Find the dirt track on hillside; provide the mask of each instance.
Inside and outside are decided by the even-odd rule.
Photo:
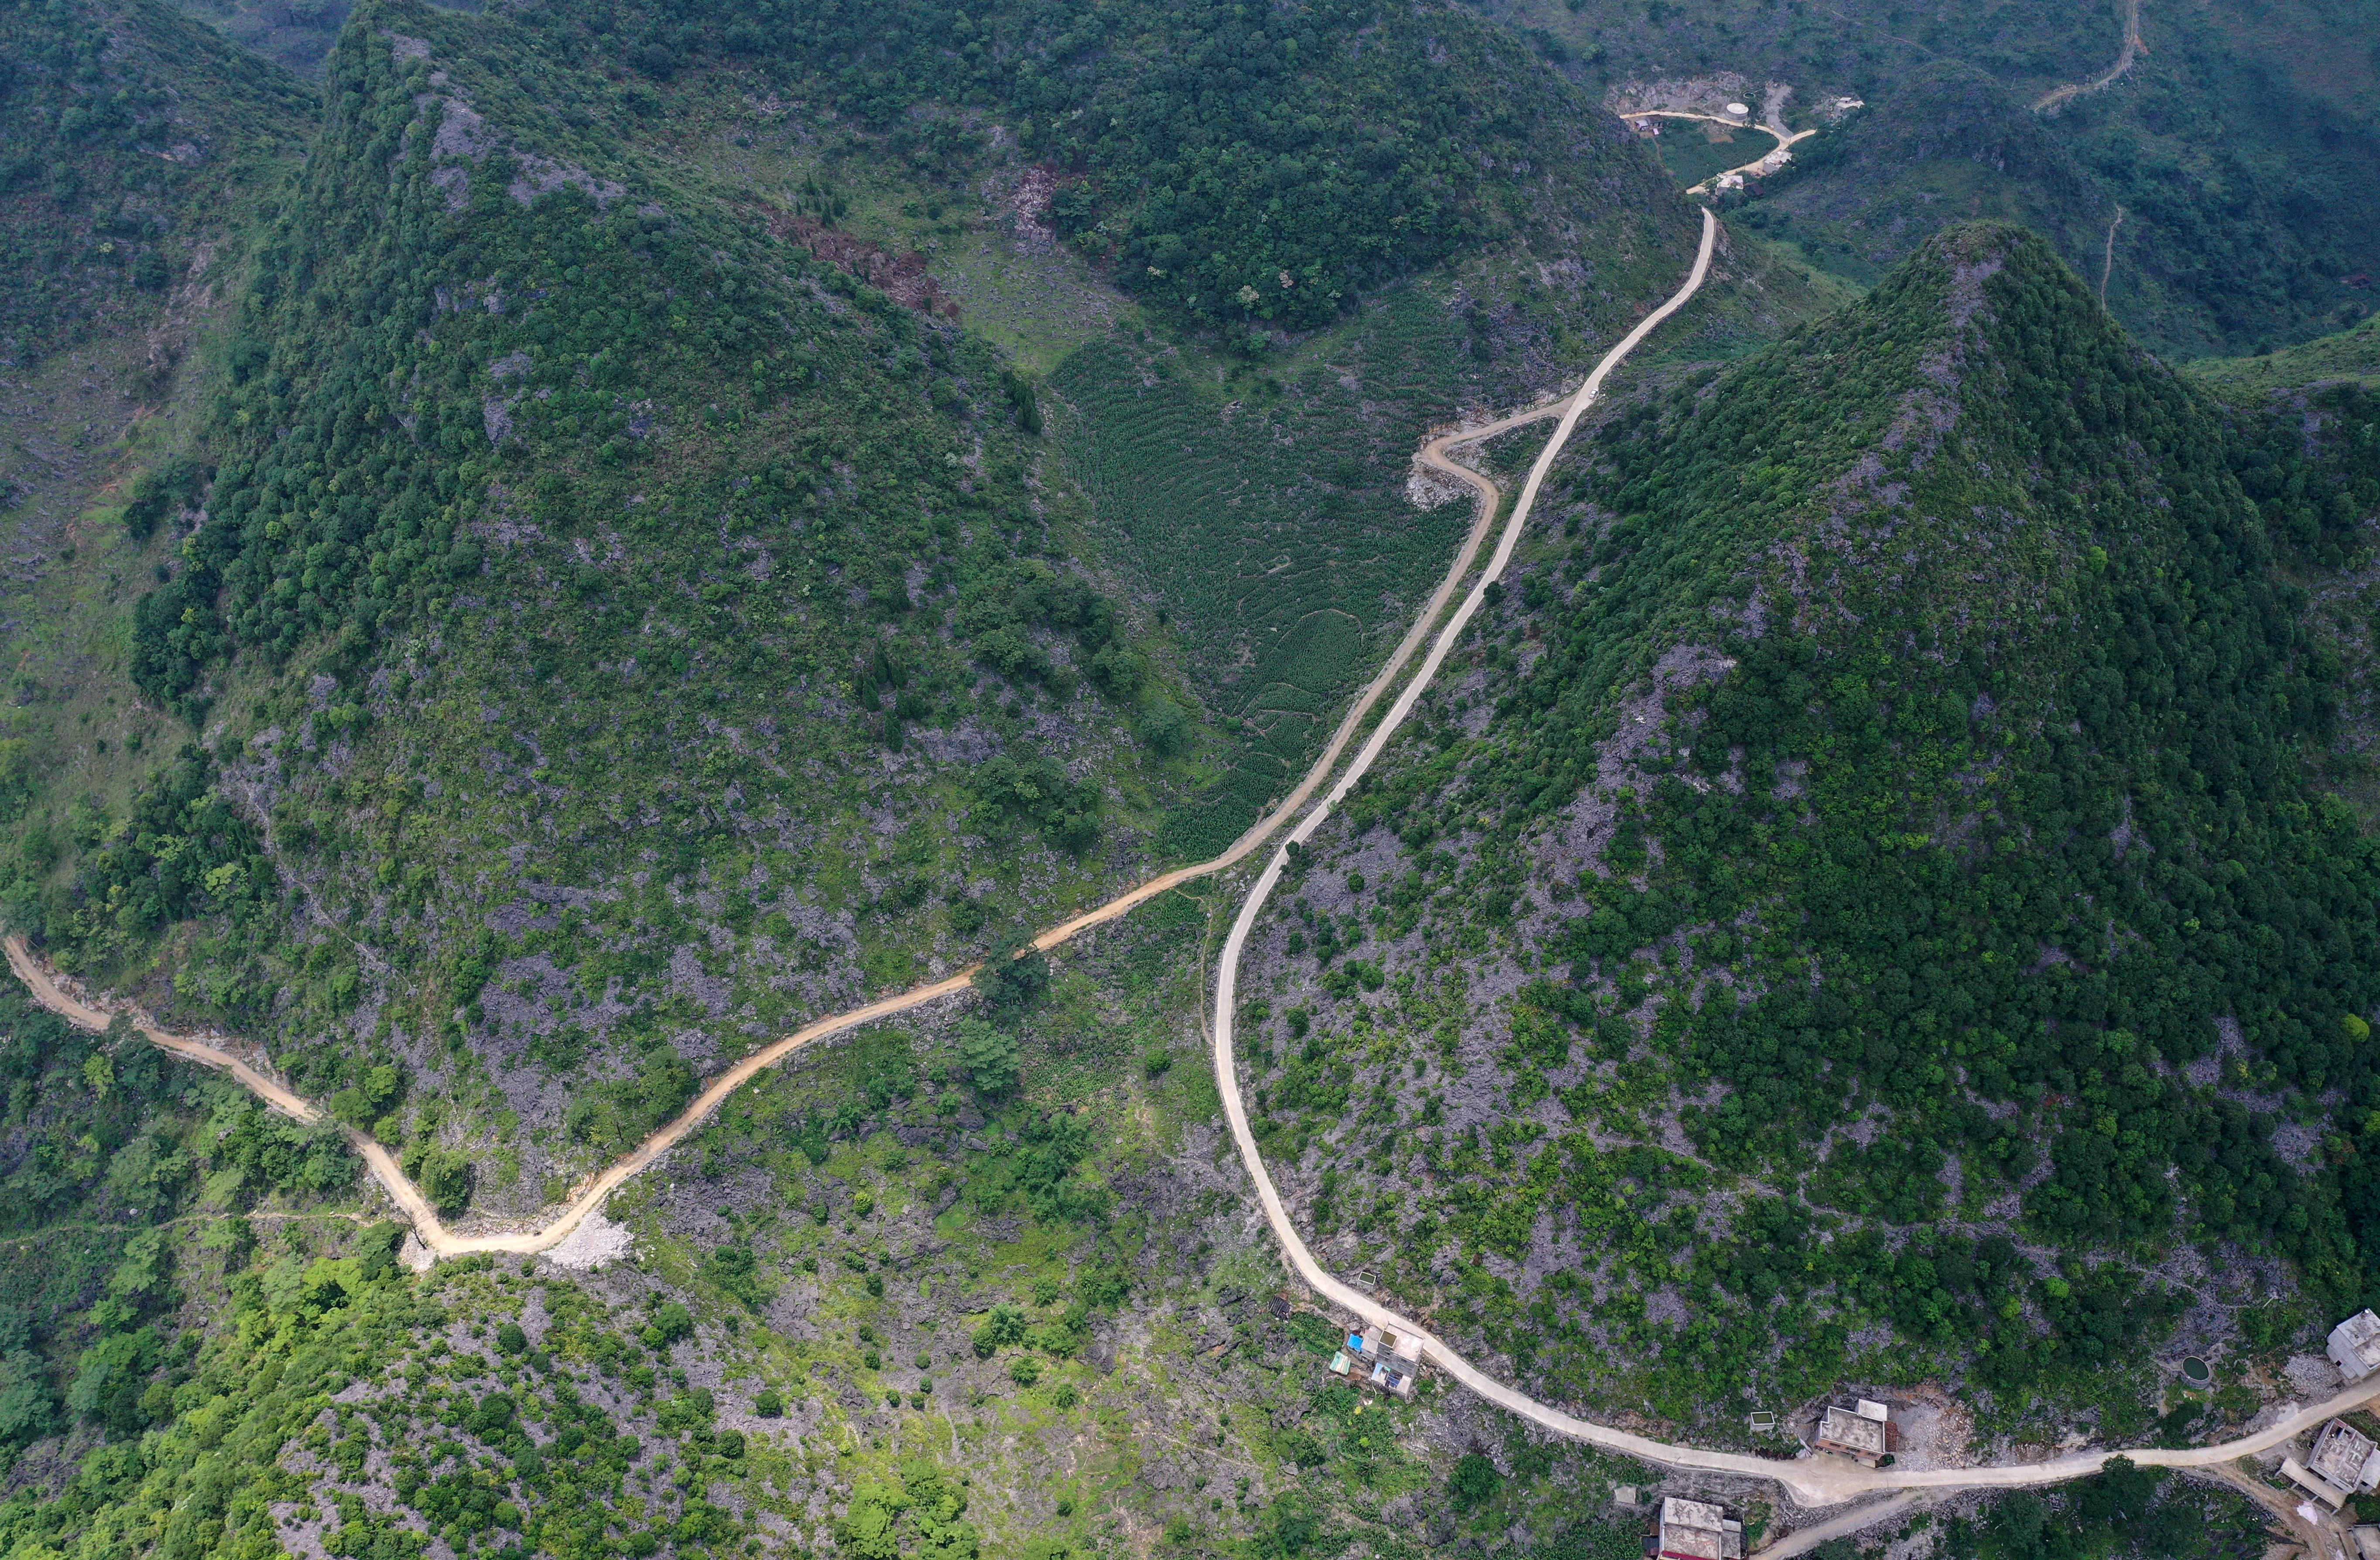
[[[2051,111],[2076,96],[2106,88],[2129,74],[2140,55],[2148,52],[2141,32],[2139,0],[2127,0],[2126,17],[2121,45],[2118,57],[2107,71],[2086,81],[2058,87],[2045,94],[2031,105],[2036,113]]]

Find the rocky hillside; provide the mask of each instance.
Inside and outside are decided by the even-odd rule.
[[[2158,1392],[2131,1373],[2163,1339],[2206,1348],[2273,1344],[2363,1294],[2380,1242],[2363,1222],[2362,1163],[2348,1141],[2367,1110],[2375,905],[2357,814],[2325,788],[2340,666],[2301,616],[2323,542],[2242,484],[2255,455],[2208,398],[2131,345],[2039,237],[1980,224],[1933,240],[1860,304],[1732,368],[1616,415],[1566,463],[1565,494],[1453,679],[1307,857],[1250,951],[1257,1028],[1245,1061],[1269,1153],[1300,1188],[1313,1236],[1346,1268],[1372,1264],[1411,1305],[1442,1307],[1539,1393],[1610,1410],[1637,1400],[1714,1434],[1738,1402],[1787,1408],[1839,1378],[1961,1381],[1986,1432],[2020,1436],[2030,1413],[2095,1407],[2106,1426],[2142,1432]],[[2237,1311],[2246,1285],[2294,1298],[2265,1312]]]

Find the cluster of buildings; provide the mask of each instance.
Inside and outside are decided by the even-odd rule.
[[[1331,1373],[1408,1401],[1413,1397],[1421,1367],[1420,1348],[1393,1333],[1349,1332],[1344,1346],[1335,1352],[1329,1365]]]
[[[2380,1445],[2343,1420],[2334,1419],[2323,1426],[2304,1464],[2286,1456],[2280,1467],[2283,1476],[2336,1511],[2350,1498],[2380,1488]],[[2339,1324],[2330,1332],[2325,1351],[2347,1382],[2357,1382],[2380,1370],[2380,1316],[2367,1309]]]
[[[2284,1477],[2337,1511],[2354,1496],[2380,1490],[2380,1443],[2342,1419],[2324,1424],[2303,1463],[2286,1457],[2280,1468]],[[1665,1496],[1652,1525],[1653,1553],[1661,1560],[1742,1560],[1743,1526],[1718,1504],[1680,1496]],[[1350,1331],[1328,1366],[1332,1374],[1407,1401],[1413,1397],[1423,1362],[1418,1342],[1390,1332]],[[1857,1397],[1850,1405],[1828,1404],[1821,1411],[1809,1443],[1813,1450],[1844,1456],[1873,1468],[1889,1465],[1900,1448],[1900,1432],[1888,1403]],[[2327,1355],[2350,1384],[2380,1372],[2380,1315],[2367,1309],[2334,1327],[2327,1343]],[[2358,1529],[2357,1535],[2368,1560],[2380,1560],[2380,1529]],[[1639,1492],[1625,1485],[1613,1493],[1621,1506],[1635,1506]],[[1775,1415],[1755,1415],[1755,1430],[1773,1430]]]

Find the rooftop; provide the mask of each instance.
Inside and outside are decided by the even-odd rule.
[[[1662,1501],[1659,1533],[1659,1554],[1669,1560],[1739,1560],[1742,1548],[1741,1524],[1727,1518],[1722,1508],[1713,1504],[1671,1495]]]
[[[1880,1416],[1871,1416],[1855,1410],[1829,1405],[1821,1417],[1816,1439],[1862,1452],[1880,1454],[1887,1450],[1886,1431],[1888,1421]]]
[[[2373,1440],[2339,1419],[2326,1424],[2316,1439],[2308,1460],[2309,1469],[2344,1493],[2354,1493],[2362,1482],[2365,1464],[2377,1448]]]
[[[2351,1377],[2370,1373],[2380,1367],[2380,1316],[2366,1309],[2340,1323],[2329,1335],[2328,1353]]]

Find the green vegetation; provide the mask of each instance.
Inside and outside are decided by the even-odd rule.
[[[238,1258],[249,1237],[243,1215],[285,1221],[352,1187],[357,1167],[337,1134],[273,1117],[238,1084],[175,1065],[125,1024],[97,1037],[35,1008],[14,985],[0,993],[0,1075],[8,1088],[0,1137],[8,1146],[0,1190],[0,1241],[9,1255],[0,1285],[0,1468],[42,1436],[86,1424],[123,1440],[173,1418],[173,1380],[164,1380],[203,1340],[179,1330],[177,1313],[190,1263]],[[187,1237],[195,1230],[205,1257],[190,1254]]]
[[[421,1087],[370,1122],[423,1155],[533,1126],[513,1169],[422,1157],[455,1194],[521,1201],[648,1129],[686,1095],[686,1073],[839,1000],[914,982],[932,959],[972,960],[988,927],[1062,913],[1150,859],[1215,849],[1281,788],[1451,546],[1459,505],[1415,524],[1395,491],[1413,434],[1483,374],[1529,375],[1620,319],[1686,230],[1646,158],[1624,139],[1543,146],[1569,89],[1459,14],[1369,31],[1370,12],[1318,8],[1258,39],[1228,13],[926,12],[895,32],[882,13],[623,22],[567,6],[467,20],[395,0],[360,11],[326,61],[320,139],[242,233],[248,257],[191,388],[194,436],[129,473],[104,590],[93,624],[145,702],[206,740],[161,773],[128,737],[119,788],[67,795],[90,712],[20,717],[18,848],[4,871],[8,914],[64,967],[122,987],[171,976],[176,1017],[227,1025],[286,1056],[297,1085],[330,1094],[395,1055]],[[1083,133],[1054,91],[1167,120],[1163,138],[1085,141],[1093,177],[1059,190],[1048,220],[1133,247],[1173,236],[1291,276],[1294,300],[1227,309],[1234,324],[1333,324],[1268,373],[1122,333],[1077,356],[1062,471],[1036,387],[905,275],[830,236],[847,208],[822,151],[796,190],[734,185],[685,158],[671,104],[706,116],[797,85],[842,104],[834,155],[906,168],[929,186],[1015,158],[943,112],[1014,101],[1037,157]],[[1152,84],[1148,59],[1191,47],[1328,54],[1340,85],[1290,115],[1276,73],[1225,103]],[[1474,276],[1454,313],[1429,290],[1490,243],[1535,248],[1554,267],[1525,284]],[[1114,405],[1107,371],[1123,360],[1181,364],[1180,397]],[[956,76],[917,52],[960,27],[990,30],[990,74]],[[1480,154],[1558,172],[1487,187],[1439,164]],[[24,675],[86,680],[82,644],[58,644]],[[867,33],[864,70],[818,78],[852,28]],[[998,847],[990,876],[964,881],[968,838]],[[1393,127],[1366,117],[1389,100],[1426,116]],[[1246,145],[1194,127],[1224,106]],[[1320,225],[1293,235],[1266,201]],[[1436,280],[1368,290],[1436,263]],[[1184,323],[1225,320],[1175,298]]]
[[[2067,1491],[1999,1494],[1975,1518],[1955,1516],[1946,1519],[1937,1552],[1963,1560],[2064,1560],[2070,1557],[2138,1557],[2142,1560],[2187,1560],[2261,1554],[2272,1539],[2262,1515],[2245,1499],[2230,1491],[2214,1490],[2116,1457],[2108,1459],[2104,1471]]]
[[[1286,893],[1272,1003],[1291,1021],[1257,1103],[1281,1158],[1320,1147],[1317,1227],[1397,1239],[1398,1284],[1463,1309],[1485,1343],[1559,1397],[1645,1394],[1674,1418],[1706,1422],[1717,1383],[1766,1401],[1797,1401],[1850,1372],[1961,1374],[2001,1425],[2058,1402],[2095,1403],[2108,1428],[2146,1424],[2123,1374],[2185,1302],[2144,1266],[2200,1241],[2287,1260],[2301,1298],[2239,1319],[2249,1347],[2272,1348],[2380,1287],[2360,1151],[2379,908],[2355,812],[2322,790],[2338,670],[2308,631],[2289,573],[2359,562],[2374,502],[2359,390],[2338,390],[2337,459],[2224,412],[2129,345],[2037,237],[1982,225],[1944,236],[1844,314],[1607,421],[1565,479],[1578,537],[1553,536],[1479,636],[1488,729],[1466,737],[1446,691]],[[1547,1217],[1609,1265],[1516,1285],[1484,1264],[1537,1251]],[[1469,982],[1506,947],[1552,954],[1479,1033]],[[1386,828],[1390,855],[1334,882],[1340,853]],[[2280,1121],[2336,1147],[2308,1161],[2274,1138]],[[1598,820],[1585,872],[1569,856],[1580,818]],[[2017,1254],[2019,1234],[2060,1253],[2052,1271]],[[1895,1341],[1852,1353],[1851,1332],[1882,1323]],[[1569,1121],[1646,1146],[1599,1147]],[[1675,1287],[1683,1317],[1641,1309]],[[1694,1153],[1656,1148],[1671,1120]],[[1655,725],[1629,715],[1656,685]]]
[[[2114,211],[2110,197],[2095,185],[2076,155],[2067,124],[2034,115],[2020,94],[1973,64],[1941,60],[1911,70],[1867,107],[1796,146],[1791,174],[1764,182],[1762,199],[1742,208],[1740,220],[1755,232],[1796,242],[1812,261],[1871,285],[1946,222],[1985,217],[2021,223],[2048,239],[2078,271],[2099,256]]]
[[[1454,343],[1446,314],[1416,288],[1393,290],[1353,329],[1308,351],[1293,390],[1272,381],[1238,388],[1195,377],[1196,357],[1112,342],[1088,346],[1069,359],[1052,386],[1082,410],[1065,432],[1071,461],[1093,497],[1119,559],[1150,587],[1186,641],[1196,690],[1243,733],[1231,773],[1203,807],[1170,818],[1165,842],[1173,853],[1196,860],[1227,846],[1305,768],[1358,677],[1427,594],[1471,519],[1468,502],[1449,502],[1417,514],[1401,490],[1414,431],[1452,410]],[[1360,366],[1359,389],[1341,383],[1349,357]]]
[[[1445,564],[1469,505],[1408,498],[1405,462],[1421,429],[1574,376],[1679,272],[1693,225],[1667,172],[1572,84],[1638,45],[1633,13],[1592,62],[1451,6],[1078,4],[437,7],[365,0],[305,90],[151,6],[69,3],[0,15],[4,347],[58,386],[149,329],[159,412],[42,466],[0,753],[0,917],[67,971],[258,1042],[346,1131],[299,1129],[118,1030],[89,1037],[1,995],[0,1458],[30,1470],[0,1514],[11,1560],[214,1554],[925,1556],[1482,1552],[1616,1560],[1642,1532],[1582,1513],[1641,1473],[1440,1400],[1378,1401],[1326,1374],[1336,1328],[1303,1306],[1214,1157],[1217,1095],[1194,1021],[1219,903],[1175,892],[1048,959],[1019,938],[1166,859],[1217,851],[1286,787]],[[2128,212],[2107,299],[2159,344],[2197,347],[2348,323],[2362,250],[2355,139],[2282,93],[2279,127],[2226,144],[2161,50],[2135,106],[2093,98],[2045,125],[2014,89],[2098,52],[2087,16],[2018,42],[2034,6],[1910,24],[1943,47],[1743,211],[1724,287],[1667,334],[1668,386],[1621,408],[1566,459],[1521,562],[1388,762],[1292,870],[1244,1008],[1257,1131],[1315,1232],[1541,1397],[1651,1411],[1706,1437],[1852,1379],[1957,1381],[1986,1432],[2212,1439],[2257,1411],[2259,1370],[2380,1285],[2374,776],[2359,754],[2380,416],[2341,342],[2208,370],[2227,405],[2134,350],[2068,272]],[[704,1077],[814,1014],[980,962],[971,1002],[841,1035],[744,1088],[583,1232],[628,1271],[479,1259],[408,1276],[345,1133],[384,1144],[444,1216],[527,1216],[685,1108]],[[1950,1554],[2202,1553],[2216,1509],[2134,1469],[1945,1528]],[[2168,1403],[2142,1362],[2229,1273],[2287,1275],[2283,1300],[2231,1312],[2216,1390]],[[294,58],[342,12],[226,6],[232,27]],[[1001,342],[968,326],[978,290],[1005,289]],[[1807,42],[1819,20],[1779,12],[1762,37]],[[1937,226],[1983,211],[2048,235]]]
[[[1157,308],[1211,326],[1323,325],[1379,280],[1431,265],[1473,244],[1515,236],[1514,214],[1476,180],[1475,168],[1560,157],[1616,174],[1632,154],[1616,130],[1584,144],[1554,128],[1585,106],[1512,37],[1451,8],[1411,13],[1353,0],[1325,0],[1257,15],[1227,4],[1093,6],[1071,0],[1031,0],[967,8],[929,0],[894,6],[697,6],[612,44],[662,79],[714,51],[826,76],[862,123],[892,132],[893,151],[923,165],[953,161],[983,144],[963,109],[979,104],[1011,115],[1019,145],[1050,166],[1087,172],[1066,181],[1049,209],[1052,225],[1087,255],[1113,259],[1118,284]]]
[[[2223,359],[2203,359],[2190,365],[2190,371],[2227,397],[2316,383],[2351,381],[2371,388],[2380,388],[2380,315],[2345,331],[2255,357]]]
[[[121,524],[142,562],[124,660],[143,695],[214,733],[121,800],[48,790],[76,733],[36,707],[11,753],[20,844],[6,886],[10,917],[64,966],[123,985],[171,965],[179,1010],[282,1045],[302,1088],[351,1087],[394,1046],[429,1084],[391,1130],[434,1139],[451,1119],[509,1132],[504,1071],[597,1072],[513,1185],[541,1186],[540,1154],[589,1157],[637,1137],[685,1100],[692,1069],[665,1038],[695,1016],[674,994],[674,956],[722,925],[747,973],[746,1034],[794,1019],[864,968],[869,985],[905,984],[920,940],[969,948],[986,906],[951,889],[954,821],[1015,850],[989,889],[995,906],[1065,901],[1107,880],[1100,844],[1148,837],[1197,735],[1189,698],[1169,692],[1148,634],[1069,554],[1085,513],[1046,464],[1032,398],[983,344],[782,243],[738,208],[519,93],[525,71],[548,68],[634,124],[544,18],[471,22],[403,6],[359,19],[331,61],[323,138],[254,236],[256,281],[238,300],[197,450],[136,479]],[[493,932],[523,876],[582,894],[554,925]],[[1139,753],[1103,741],[1107,727],[1141,721],[1152,737]],[[424,1160],[459,1198],[473,1178],[436,1155]],[[789,839],[834,868],[795,878]],[[1049,719],[1072,732],[1000,750]],[[867,828],[866,806],[892,807],[895,830]],[[848,907],[866,924],[816,937]],[[953,750],[990,761],[943,770]]]
[[[309,103],[303,85],[150,0],[57,6],[16,0],[0,12],[0,350],[13,363],[30,362],[103,334],[138,331],[157,314],[163,294],[188,279],[200,248],[238,207],[224,200],[273,171],[300,132]],[[161,382],[174,365],[152,363]]]

